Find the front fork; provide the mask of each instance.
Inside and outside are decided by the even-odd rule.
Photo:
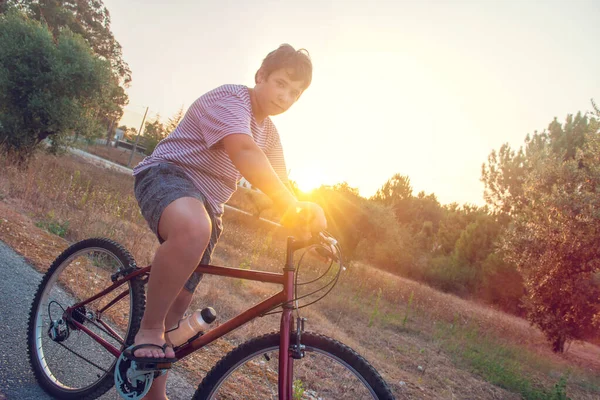
[[[280,329],[279,363],[278,380],[278,394],[279,400],[293,400],[293,369],[294,359],[299,359],[304,356],[303,347],[301,344],[301,335],[304,329],[304,318],[298,317],[297,328],[294,337],[294,343],[290,343],[291,333],[294,332],[294,322],[292,317],[294,297],[294,280],[295,270],[293,260],[293,255],[295,251],[301,248],[306,247],[305,243],[296,241],[292,237],[288,237],[286,255],[286,260],[284,270],[284,289],[286,300],[282,307],[283,308]]]
[[[282,317],[280,330],[281,334],[279,356],[278,390],[279,400],[293,400],[293,371],[294,359],[300,359],[304,357],[304,345],[301,344],[301,336],[304,331],[304,327],[306,319],[298,317],[296,323],[296,328],[295,332],[291,309],[284,308]],[[294,335],[290,335],[293,331]]]

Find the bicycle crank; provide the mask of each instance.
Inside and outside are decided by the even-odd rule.
[[[121,398],[129,400],[138,400],[143,398],[150,389],[154,378],[162,375],[166,373],[166,369],[159,370],[153,369],[143,369],[135,361],[129,359],[122,353],[116,363],[114,373],[115,386],[118,394]]]

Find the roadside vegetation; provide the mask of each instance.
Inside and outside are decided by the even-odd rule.
[[[600,349],[592,344],[578,341],[571,343],[564,354],[553,354],[542,333],[522,319],[400,276],[355,259],[344,272],[339,284],[330,295],[304,312],[309,319],[308,327],[334,337],[356,349],[370,360],[389,382],[398,398],[493,398],[562,399],[563,394],[573,399],[593,399],[600,396]],[[148,264],[158,244],[138,212],[132,193],[132,176],[95,166],[73,156],[55,156],[39,151],[26,167],[16,165],[1,157],[0,197],[3,203],[24,214],[40,227],[66,239],[52,253],[54,258],[71,242],[94,236],[110,237],[124,244],[134,255],[139,265]],[[217,248],[214,263],[220,265],[278,271],[282,266],[285,231],[250,216],[230,211],[225,214],[225,232]],[[218,310],[220,320],[224,321],[275,290],[271,285],[206,276],[195,297],[194,306],[200,308],[210,304]],[[198,381],[218,357],[250,336],[277,328],[276,315],[259,320],[233,333],[224,340],[189,359],[183,365],[186,373]],[[0,238],[10,243],[10,236],[2,231],[5,224],[0,224]],[[236,201],[241,205],[246,201],[241,190]],[[27,232],[19,232],[16,240],[22,241]]]

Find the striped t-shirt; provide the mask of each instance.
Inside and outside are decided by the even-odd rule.
[[[204,196],[215,214],[223,214],[224,205],[235,191],[241,175],[232,162],[225,150],[221,140],[229,134],[246,134],[251,136],[256,144],[264,151],[274,169],[282,181],[287,185],[287,173],[279,136],[276,127],[268,117],[260,124],[255,120],[252,110],[249,89],[242,85],[223,85],[203,95],[192,104],[175,130],[158,144],[152,154],[135,167],[133,173],[135,175],[153,165],[166,162],[174,164],[182,168]]]

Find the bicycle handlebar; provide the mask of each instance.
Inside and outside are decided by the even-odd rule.
[[[341,251],[338,245],[338,240],[325,231],[323,231],[312,235],[311,239],[302,240],[290,237],[288,243],[288,247],[294,252],[308,247],[317,245],[316,252],[325,257],[330,257],[336,261],[341,262]]]

